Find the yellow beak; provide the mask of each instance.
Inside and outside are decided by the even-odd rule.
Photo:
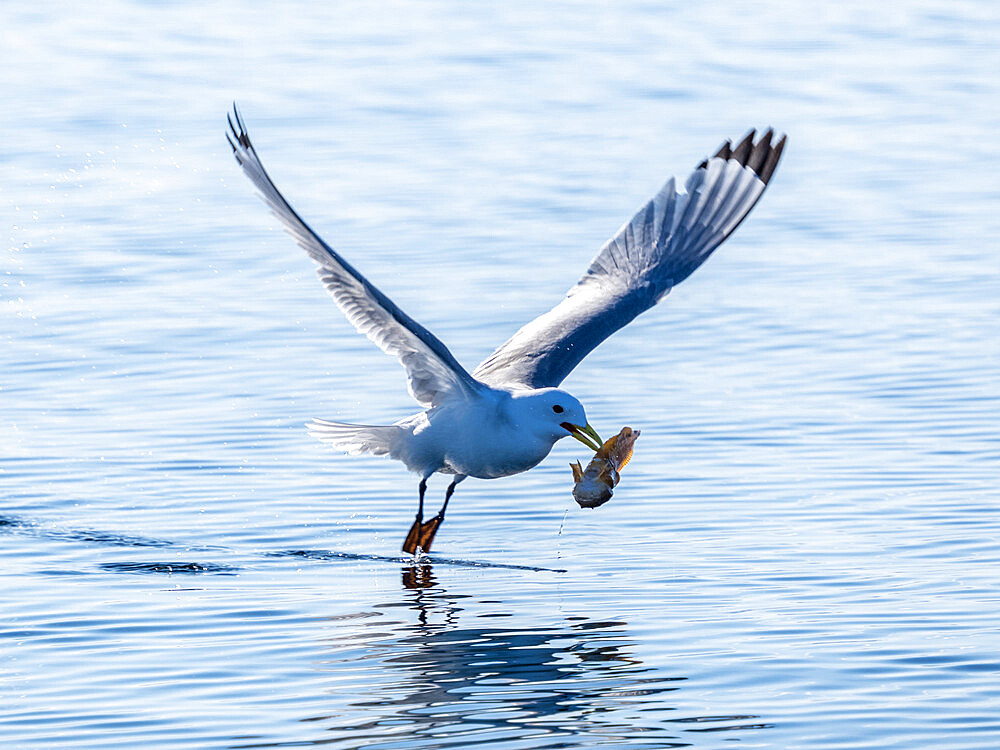
[[[565,429],[576,439],[588,447],[595,451],[600,450],[603,444],[603,442],[598,434],[589,423],[584,427],[565,422],[560,425]]]

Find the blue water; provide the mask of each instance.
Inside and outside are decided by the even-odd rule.
[[[1000,745],[1000,247],[1000,47],[1000,9],[984,2],[802,4],[502,3],[193,4],[112,1],[82,10],[71,3],[6,7],[0,28],[4,106],[0,108],[0,195],[7,240],[0,251],[0,735],[10,748],[200,747],[463,748],[985,748]],[[607,238],[672,174],[683,175],[724,139],[770,123],[790,137],[773,185],[735,237],[661,304],[596,351],[565,383],[604,434],[629,424],[643,433],[611,503],[587,512],[573,503],[568,462],[583,457],[580,445],[563,440],[544,463],[524,476],[460,486],[427,566],[397,559],[416,504],[416,480],[393,462],[337,456],[304,433],[309,417],[385,423],[413,412],[400,367],[351,330],[316,279],[310,262],[253,195],[223,140],[225,112],[236,98],[270,174],[311,224],[471,368],[521,324],[556,302]],[[431,485],[434,505],[448,480]]]

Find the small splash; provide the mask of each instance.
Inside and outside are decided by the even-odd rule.
[[[564,515],[560,522],[559,528],[556,536],[561,536],[566,518],[568,514],[568,508],[564,511]]]

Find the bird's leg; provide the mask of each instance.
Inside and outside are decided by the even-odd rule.
[[[418,486],[419,493],[418,508],[416,516],[416,524],[422,522],[424,499],[427,486],[426,478],[422,478]]]
[[[449,501],[453,494],[458,483],[466,477],[462,475],[457,475],[447,488],[444,502],[438,513],[431,519],[425,523],[421,524],[420,535],[418,542],[420,548],[425,552],[429,551],[434,538],[443,520]]]
[[[427,476],[421,479],[418,487],[419,491],[419,495],[418,508],[415,519],[404,541],[402,550],[408,554],[416,554],[421,545],[420,544],[423,514],[424,498],[427,486]]]
[[[457,485],[461,480],[457,477],[449,484],[446,493],[444,503],[436,517],[440,523],[443,519],[449,501],[454,492]]]
[[[410,554],[417,554],[418,551],[429,552],[435,536],[443,520],[448,503],[453,494],[458,483],[465,479],[465,475],[456,475],[455,479],[451,482],[446,491],[445,500],[438,514],[426,522],[422,522],[422,502],[421,511],[409,532],[403,546],[403,550]]]

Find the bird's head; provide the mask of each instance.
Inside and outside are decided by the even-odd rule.
[[[602,441],[597,432],[589,425],[583,405],[571,394],[556,388],[546,388],[514,393],[512,401],[513,417],[521,428],[555,441],[569,435],[575,438],[592,450],[597,450],[601,447]]]

